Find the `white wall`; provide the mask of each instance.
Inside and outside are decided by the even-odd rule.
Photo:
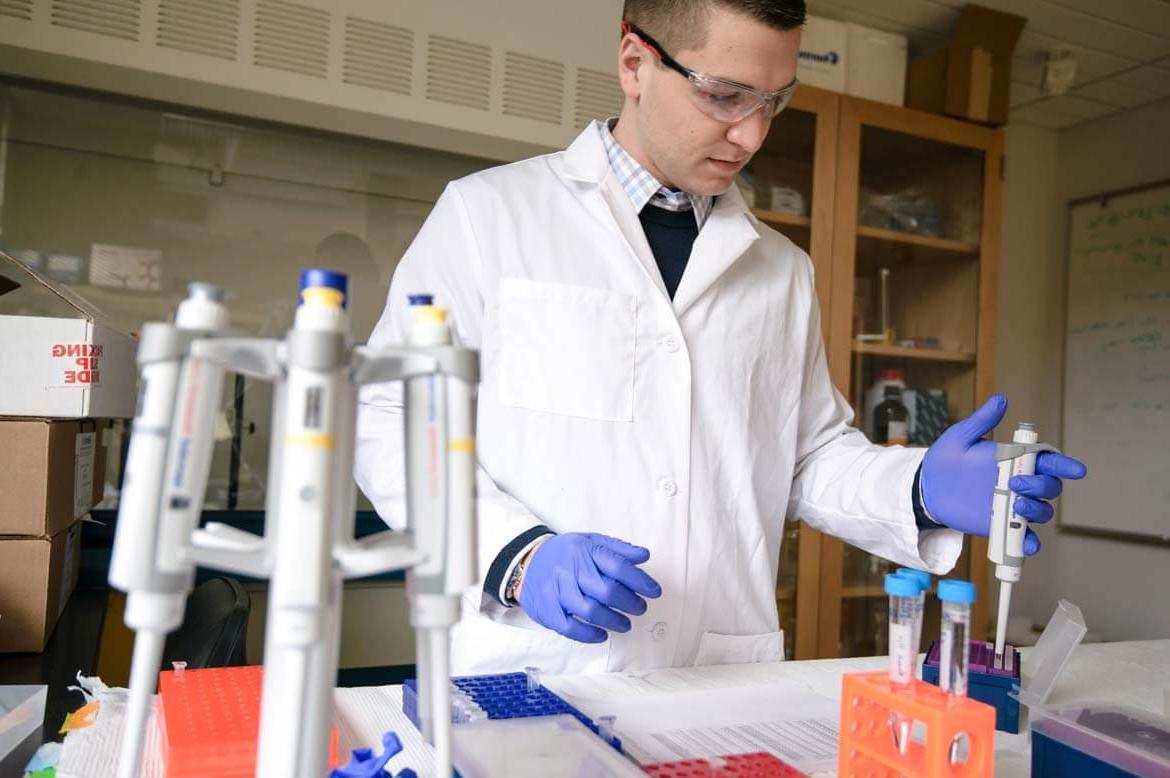
[[[1004,192],[1003,254],[1000,278],[998,384],[1010,397],[1009,423],[1030,418],[1038,423],[1045,439],[1058,441],[1061,419],[1060,391],[1063,379],[1063,322],[1068,200],[1170,178],[1170,99],[1058,132],[1024,125],[1007,128],[1007,175]],[[1170,548],[1062,534],[1055,525],[1040,530],[1043,552],[1027,564],[1023,581],[1013,599],[1013,614],[1027,614],[1040,624],[1047,620],[1061,597],[1080,606],[1091,631],[1108,640],[1170,637]],[[1087,481],[1067,486],[1069,496],[1081,489],[1109,489],[1111,484],[1094,481],[1091,473]],[[1117,494],[1118,511],[1125,511],[1125,495]]]

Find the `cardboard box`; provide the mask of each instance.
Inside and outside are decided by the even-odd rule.
[[[797,78],[801,83],[839,92],[845,92],[848,45],[848,35],[845,23],[809,15],[802,32],[797,71]]]
[[[848,52],[846,75],[846,93],[864,98],[900,106],[904,104],[907,61],[907,36],[886,32],[853,23],[847,23]]]
[[[0,538],[0,653],[23,652],[37,652],[43,650],[76,584],[80,558],[81,522],[76,522],[50,538]]]
[[[952,42],[948,48],[912,63],[907,71],[906,104],[911,107],[998,126],[1007,123],[1009,111],[1011,60],[1015,46],[1026,22],[1025,18],[970,4],[964,7]]]
[[[0,251],[0,274],[5,280],[0,286],[0,387],[0,415],[66,418],[132,418],[135,406],[137,369],[135,362],[136,343],[133,338],[110,325],[98,309],[68,289],[45,278],[12,257]]]
[[[0,521],[0,536],[52,537],[87,513],[103,497],[109,423],[103,420],[10,419],[0,419]]]

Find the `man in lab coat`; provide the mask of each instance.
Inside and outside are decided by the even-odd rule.
[[[374,345],[401,343],[410,327],[407,294],[429,293],[448,311],[460,342],[482,353],[478,414],[480,586],[465,598],[463,619],[454,632],[452,658],[455,673],[501,672],[536,664],[546,672],[592,672],[780,659],[784,653],[774,595],[783,522],[789,515],[899,564],[944,574],[958,559],[963,532],[986,534],[995,472],[991,442],[979,440],[1001,420],[1007,403],[997,396],[928,450],[876,447],[850,425],[851,409],[830,383],[808,255],[752,215],[732,182],[763,141],[794,88],[804,0],[626,0],[618,58],[624,105],[618,121],[592,123],[567,150],[470,175],[449,185],[394,274],[385,311],[369,341]],[[404,514],[400,387],[386,384],[363,393],[356,471],[360,485],[387,523],[398,527]],[[1027,518],[1046,521],[1063,478],[1084,475],[1076,460],[1044,454],[1036,477],[1013,483]]]

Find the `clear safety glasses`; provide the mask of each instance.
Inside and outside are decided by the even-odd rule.
[[[798,84],[796,78],[786,87],[774,92],[763,92],[740,84],[693,71],[680,64],[672,57],[652,38],[628,21],[623,21],[621,25],[623,34],[633,34],[667,67],[684,76],[692,85],[691,95],[693,103],[705,114],[719,121],[732,123],[740,121],[761,109],[769,120],[778,115],[788,104]]]

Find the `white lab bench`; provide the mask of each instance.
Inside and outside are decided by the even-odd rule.
[[[700,688],[712,694],[722,690],[773,682],[799,682],[822,696],[838,701],[843,673],[884,669],[886,657],[865,658],[798,661],[663,670],[644,673],[613,673],[590,676],[547,677],[544,683],[592,717],[606,714],[604,699],[612,699],[626,689],[644,688],[647,680],[664,689],[684,691]],[[1075,652],[1048,701],[1057,704],[1104,701],[1130,705],[1162,715],[1170,715],[1170,639],[1081,645]],[[406,748],[387,765],[395,773],[408,766],[416,770],[420,778],[433,778],[429,749],[401,711],[401,686],[338,688],[335,695],[336,717],[343,754],[348,756],[350,749],[364,746],[380,750],[381,734],[390,729],[398,733]],[[1018,736],[996,732],[996,776],[1028,776],[1031,768],[1026,723]],[[107,762],[97,752],[97,744],[84,744],[70,735],[61,766],[88,764],[86,773],[57,770],[59,778],[97,778],[107,773],[96,769]],[[615,728],[621,734],[621,721]]]

